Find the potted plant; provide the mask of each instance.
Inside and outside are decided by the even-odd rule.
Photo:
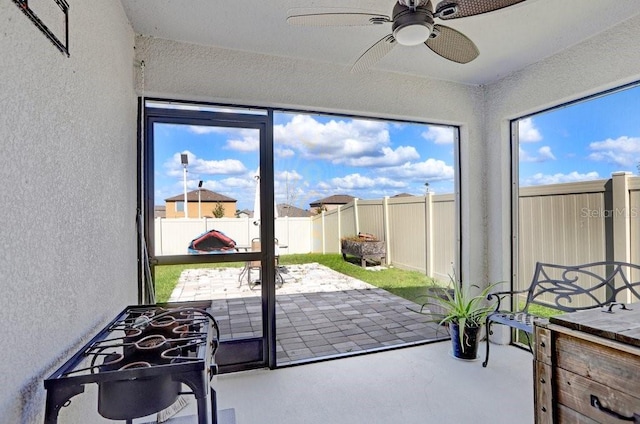
[[[476,359],[480,333],[488,314],[494,310],[493,306],[487,304],[487,296],[496,284],[492,284],[481,290],[476,284],[463,288],[451,277],[450,289],[436,286],[431,287],[428,293],[424,295],[428,300],[422,304],[419,312],[433,316],[435,321],[448,326],[451,339],[453,357],[470,360]],[[474,295],[474,291],[479,293]],[[425,312],[426,308],[430,312]]]

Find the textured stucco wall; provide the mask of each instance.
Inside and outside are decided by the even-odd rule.
[[[434,123],[461,125],[461,148],[462,180],[467,183],[462,186],[463,252],[462,275],[484,274],[485,263],[481,255],[485,242],[483,206],[485,186],[482,157],[483,153],[481,140],[483,120],[481,109],[483,98],[482,88],[403,75],[370,71],[354,75],[342,67],[320,62],[294,61],[290,59],[222,49],[138,36],[136,40],[137,59],[145,61],[144,84],[138,78],[138,88],[148,96],[260,106],[269,106],[411,120]]]
[[[0,1],[0,144],[0,192],[3,222],[0,226],[0,337],[3,346],[0,364],[0,423],[42,423],[44,408],[43,378],[57,368],[81,342],[128,304],[137,302],[136,261],[136,104],[134,86],[134,35],[120,3],[113,1],[90,2],[70,0],[70,59],[60,53],[11,1]],[[75,398],[71,407],[63,409],[60,422],[94,422],[96,394],[90,399],[83,394]]]
[[[487,152],[487,181],[490,187],[487,203],[488,209],[488,235],[486,248],[488,275],[491,281],[509,280],[511,260],[511,217],[509,212],[511,205],[510,167],[511,161],[509,120],[635,81],[640,80],[640,16],[635,16],[613,28],[567,50],[529,67],[485,88],[485,132],[483,137]],[[630,116],[631,121],[639,118]]]

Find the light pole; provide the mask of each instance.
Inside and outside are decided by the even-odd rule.
[[[187,174],[188,158],[187,154],[181,154],[181,162],[183,166],[183,175],[184,197],[184,210],[185,218],[188,218],[188,213],[187,190]]]
[[[201,190],[203,182],[204,181],[200,180],[198,186],[198,217],[200,220],[201,216]]]

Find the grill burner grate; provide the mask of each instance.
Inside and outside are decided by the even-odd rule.
[[[88,343],[44,382],[47,392],[45,424],[55,424],[61,407],[68,405],[72,397],[83,392],[85,384],[94,383],[98,385],[98,413],[105,418],[126,421],[156,413],[172,405],[180,396],[183,384],[187,385],[198,402],[198,424],[208,424],[206,399],[208,383],[206,376],[212,377],[217,371],[214,361],[214,356],[218,346],[219,330],[215,320],[208,310],[211,302],[185,302],[159,305],[128,306]],[[215,391],[211,388],[212,424],[216,424]]]

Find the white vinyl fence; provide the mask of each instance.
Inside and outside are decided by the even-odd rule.
[[[543,262],[567,265],[575,265],[603,261],[616,261],[640,263],[640,178],[627,173],[622,172],[613,174],[611,179],[519,188],[518,249],[517,273],[514,277],[514,289],[523,289],[529,286],[536,262]],[[640,277],[632,273],[631,277],[636,280]]]
[[[340,253],[340,241],[342,237],[354,236],[361,232],[375,235],[378,239],[386,242],[386,262],[400,268],[419,271],[433,277],[446,281],[452,272],[456,252],[455,203],[453,194],[437,195],[430,193],[425,196],[414,196],[387,198],[376,200],[355,200],[349,204],[313,217],[313,251],[319,253]]]
[[[175,219],[155,218],[155,256],[186,254],[190,242],[201,234],[213,229],[220,231],[232,239],[240,246],[250,246],[252,238],[259,238],[259,227],[253,224],[253,218],[179,218]],[[301,218],[281,217],[276,219],[275,226],[275,236],[281,246],[288,246],[280,250],[280,254],[303,253],[308,253],[312,251],[311,242],[311,223],[309,218]]]
[[[529,285],[536,261],[570,265],[605,260],[615,260],[640,263],[640,178],[623,173],[615,173],[611,179],[586,182],[519,188],[519,212],[517,241],[518,268],[514,278],[516,289]],[[373,234],[386,243],[386,262],[400,268],[418,271],[442,280],[447,280],[453,269],[456,254],[455,201],[453,194],[437,195],[429,193],[425,196],[394,197],[375,200],[356,200],[334,210],[308,218],[277,218],[275,222],[275,234],[279,244],[289,246],[280,250],[280,254],[305,253],[340,253],[340,238],[361,233]],[[155,219],[156,255],[185,254],[190,241],[203,232],[213,229],[221,231],[241,245],[249,246],[252,238],[258,237],[259,230],[250,218],[209,218],[205,219]]]
[[[342,237],[355,235],[359,232],[374,234],[379,239],[386,242],[386,263],[406,269],[419,271],[444,280],[451,273],[455,255],[456,237],[454,195],[437,195],[429,194],[425,196],[413,196],[372,200],[356,200],[337,209],[308,218],[298,218],[280,217],[275,220],[275,236],[281,246],[287,246],[279,250],[281,255],[300,253],[340,253],[340,241]],[[201,234],[212,229],[221,231],[241,246],[249,246],[252,238],[259,238],[259,227],[253,224],[252,218],[183,218],[171,219],[155,218],[155,256],[186,254],[189,243]]]

